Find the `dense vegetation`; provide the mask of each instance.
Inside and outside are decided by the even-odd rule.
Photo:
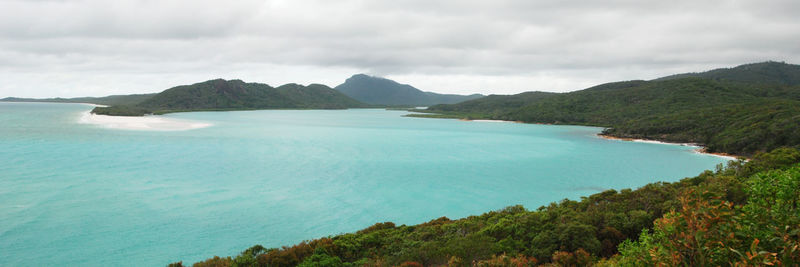
[[[438,105],[420,111],[438,113],[429,115],[425,114],[417,116],[509,120],[536,123],[572,124],[608,127],[604,134],[617,137],[653,139],[666,141],[699,143],[705,145],[709,152],[721,152],[742,155],[751,155],[759,151],[768,151],[777,147],[800,145],[800,66],[774,62],[766,62],[700,73],[677,75],[651,81],[631,81],[611,83],[573,92],[560,94],[531,92],[508,96],[492,96],[451,105]]]
[[[356,107],[364,107],[365,105],[338,92],[324,85],[316,84],[305,86],[294,84],[288,84],[275,88],[265,84],[255,83],[246,83],[240,80],[226,80],[218,79],[195,84],[173,87],[133,105],[116,105],[109,107],[99,107],[94,109],[92,113],[108,115],[139,116],[152,113],[158,114],[187,111],[270,109],[340,109]]]
[[[579,201],[565,200],[532,210],[517,206],[457,220],[452,220],[444,217],[414,226],[379,223],[357,232],[312,240],[289,246],[269,249],[256,245],[233,257],[214,257],[193,265],[198,267],[209,266],[532,266],[539,264],[562,266],[658,266],[677,266],[764,265],[795,266],[800,263],[800,185],[800,151],[792,148],[781,148],[768,153],[756,154],[751,161],[731,161],[727,166],[673,183],[653,183],[634,190],[610,190],[583,198]]]
[[[116,116],[141,116],[154,113],[150,109],[139,107],[135,105],[112,105],[114,106],[96,107],[90,112],[97,114]]]
[[[401,106],[426,106],[438,104],[445,104],[456,103],[468,100],[479,98],[483,96],[478,94],[468,95],[441,94],[422,91],[412,86],[398,83],[388,79],[370,76],[363,74],[357,74],[349,78],[342,84],[333,88],[355,99],[365,103],[380,105]]]

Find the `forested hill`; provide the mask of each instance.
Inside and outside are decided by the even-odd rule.
[[[605,84],[578,91],[566,93],[553,93],[531,92],[507,96],[492,96],[450,105],[434,105],[424,112],[439,113],[419,116],[477,119],[493,119],[540,123],[589,125],[607,127],[603,134],[617,137],[650,139],[677,142],[687,142],[704,144],[709,152],[721,152],[742,155],[751,155],[758,151],[766,151],[783,146],[799,146],[800,140],[800,66],[775,62],[766,62],[739,66],[734,68],[713,70],[708,72],[676,75],[650,81],[628,81]]]
[[[405,84],[401,84],[391,80],[383,78],[370,76],[363,74],[357,74],[349,78],[342,84],[333,88],[355,99],[365,103],[380,105],[401,106],[426,106],[438,104],[450,104],[483,97],[479,94],[468,95],[440,94],[422,91],[412,86]]]
[[[673,75],[657,79],[658,80],[678,79],[689,77],[697,77],[704,78],[737,82],[774,84],[791,85],[800,85],[800,65],[796,65],[786,64],[782,62],[771,62],[755,63],[742,65],[732,68],[724,68],[698,73],[688,73]]]
[[[139,116],[151,113],[160,114],[172,112],[214,110],[284,109],[341,109],[367,106],[325,85],[313,84],[306,86],[295,84],[288,84],[275,88],[266,84],[256,83],[246,83],[240,80],[228,80],[218,79],[189,85],[179,86],[171,88],[133,105],[117,105],[105,108],[99,107],[91,111],[97,114],[131,116]]]

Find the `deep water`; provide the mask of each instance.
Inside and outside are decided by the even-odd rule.
[[[443,216],[458,218],[518,204],[531,209],[566,198],[575,199],[607,189],[635,188],[655,181],[675,181],[711,168],[726,159],[692,152],[693,147],[607,140],[596,137],[601,128],[414,118],[402,117],[406,112],[379,110],[291,110],[175,113],[164,117],[212,123],[212,127],[183,131],[146,131],[116,130],[77,122],[91,106],[76,104],[0,103],[0,266],[101,266],[162,266],[180,259],[189,264],[215,255],[232,256],[257,243],[269,247],[293,244],[303,240],[359,230],[377,222],[390,221],[400,224],[416,224]]]

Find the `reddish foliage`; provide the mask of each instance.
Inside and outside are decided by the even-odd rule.
[[[421,263],[408,261],[409,262],[405,262],[399,265],[401,267],[423,267],[423,265]]]

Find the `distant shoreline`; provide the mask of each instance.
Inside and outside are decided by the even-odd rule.
[[[678,145],[695,147],[697,148],[693,151],[697,153],[711,155],[732,160],[736,160],[740,158],[749,159],[746,157],[732,154],[712,152],[707,152],[707,148],[700,144],[694,143],[680,143],[651,139],[643,139],[620,137],[605,135],[598,133],[597,136],[604,139],[626,141],[648,143],[666,144],[673,145]],[[504,120],[480,119],[473,119],[465,118],[456,115],[431,112],[422,112],[414,110],[407,110],[411,113],[405,116],[409,117],[423,118],[438,119],[456,119],[462,121],[489,122],[500,122],[545,125],[566,125],[592,127],[601,127],[601,126],[566,124],[540,123]]]

